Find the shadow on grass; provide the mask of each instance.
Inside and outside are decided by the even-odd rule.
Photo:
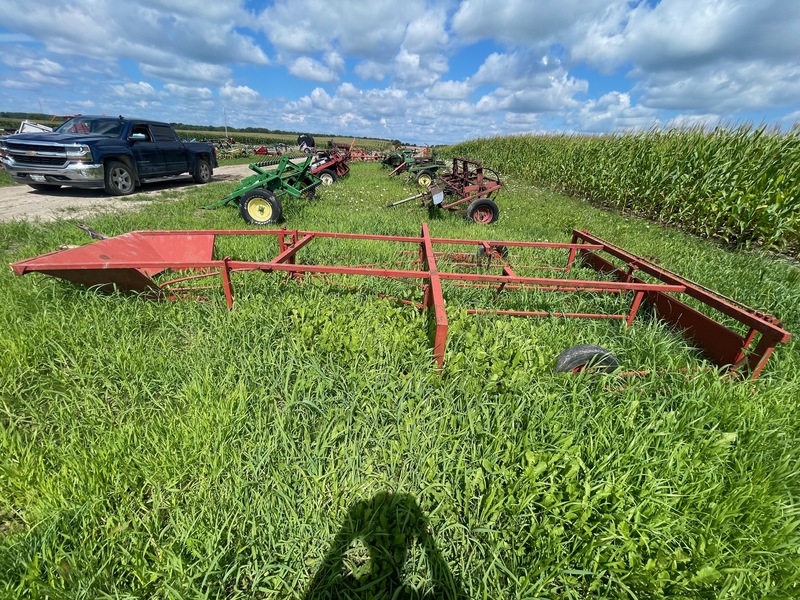
[[[304,600],[314,600],[348,598],[359,599],[385,598],[400,599],[460,599],[466,596],[441,555],[430,532],[428,522],[412,495],[383,492],[368,500],[360,501],[351,507],[324,560],[304,595]],[[423,551],[429,578],[426,592],[418,590],[407,581],[407,564],[410,551],[416,544]]]

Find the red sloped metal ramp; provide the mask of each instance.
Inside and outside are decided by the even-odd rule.
[[[149,232],[132,232],[78,247],[49,253],[17,262],[11,265],[13,272],[18,275],[37,272],[87,286],[97,286],[104,291],[118,290],[126,292],[141,292],[150,295],[161,295],[161,288],[151,278],[166,269],[168,263],[190,263],[195,266],[199,261],[211,261],[214,243],[214,234],[197,234],[187,235],[182,232],[155,235]]]

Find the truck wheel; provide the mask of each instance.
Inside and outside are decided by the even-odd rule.
[[[135,188],[135,180],[132,172],[129,166],[121,162],[115,161],[111,161],[106,165],[105,174],[105,191],[110,194],[120,196],[133,194]]]
[[[276,223],[282,218],[282,205],[273,192],[262,188],[257,188],[248,192],[242,196],[239,206],[240,214],[246,222],[255,225],[264,225]]]
[[[321,181],[322,185],[331,185],[336,182],[338,178],[335,172],[327,169],[322,171],[317,175]]]
[[[208,160],[204,158],[198,158],[196,162],[194,171],[192,176],[194,182],[204,184],[211,181],[213,173],[212,169]]]
[[[477,223],[484,224],[489,224],[495,222],[499,216],[499,209],[496,204],[496,203],[489,199],[477,199],[470,204],[467,210],[467,217]]]
[[[424,187],[427,187],[433,184],[433,174],[428,171],[420,171],[416,177],[416,183]]]

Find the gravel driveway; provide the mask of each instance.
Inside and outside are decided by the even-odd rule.
[[[188,191],[198,185],[188,175],[167,181],[146,184],[135,194],[123,197],[109,196],[102,191],[63,187],[52,192],[37,191],[25,185],[0,186],[0,222],[19,220],[33,221],[37,220],[48,221],[64,218],[84,218],[97,213],[136,210],[151,202],[151,198],[167,192]],[[224,181],[237,182],[253,173],[247,164],[217,167],[214,171],[213,182]]]

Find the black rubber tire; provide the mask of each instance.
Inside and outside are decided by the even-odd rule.
[[[244,194],[240,200],[239,207],[240,214],[247,223],[260,226],[277,223],[282,219],[282,205],[273,192],[262,188],[257,188]]]
[[[596,372],[611,372],[615,370],[619,367],[619,363],[616,357],[604,348],[596,345],[588,344],[580,344],[567,349],[560,353],[557,358],[554,372],[564,372],[575,373],[586,370],[590,370]]]
[[[338,180],[338,176],[333,170],[325,169],[316,174],[321,181],[321,185],[325,185],[325,186],[334,184]]]
[[[27,184],[33,189],[39,191],[46,192],[50,192],[55,191],[61,188],[63,186],[56,184]]]
[[[213,171],[208,160],[204,158],[198,158],[195,165],[194,171],[192,175],[194,182],[201,184],[209,183],[211,180],[213,175]]]
[[[492,255],[499,254],[503,260],[507,260],[509,255],[508,248],[504,245],[495,245],[490,247],[493,252]],[[486,255],[486,251],[483,245],[479,245],[476,254],[479,261],[483,259]]]
[[[315,148],[315,141],[312,135],[306,134],[299,134],[297,140],[298,147],[304,145],[310,148]]]
[[[105,168],[105,191],[109,194],[117,196],[124,196],[134,193],[136,185],[136,180],[134,174],[129,166],[124,163],[117,161],[109,161]]]
[[[489,199],[478,199],[469,204],[467,211],[467,218],[477,223],[484,224],[494,223],[499,218],[499,209],[495,202]]]
[[[433,184],[435,177],[432,172],[423,170],[418,173],[415,180],[417,184],[427,187]]]
[[[403,157],[398,155],[392,155],[387,158],[387,161],[386,161],[391,168],[394,169],[401,165],[404,161]]]

